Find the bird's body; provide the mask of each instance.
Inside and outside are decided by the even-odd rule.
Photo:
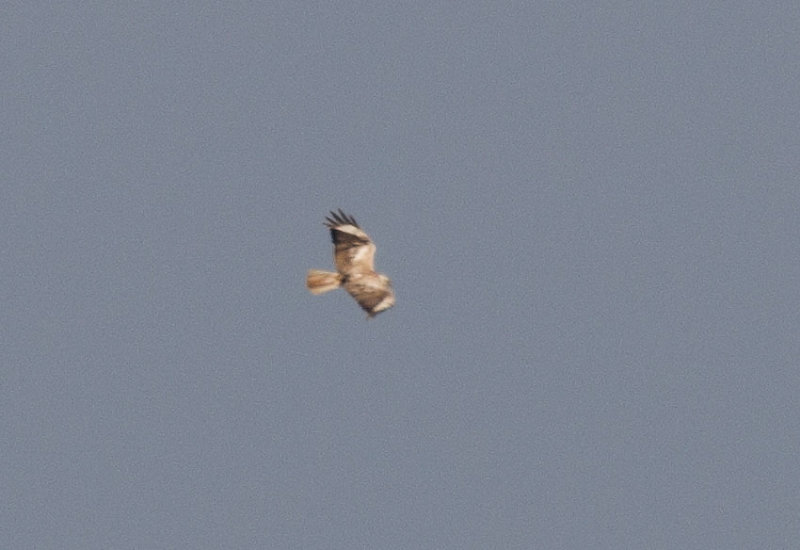
[[[374,268],[375,245],[368,236],[358,225],[354,218],[345,214],[340,208],[338,213],[331,212],[331,216],[326,218],[326,225],[330,230],[334,248],[334,261],[337,271],[332,272],[313,269],[308,271],[306,283],[309,290],[314,294],[321,294],[342,286],[367,313],[370,318],[394,305],[395,299],[390,280],[387,276],[376,272]]]

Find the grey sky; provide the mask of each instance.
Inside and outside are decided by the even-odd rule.
[[[1,268],[0,349],[0,548],[630,548],[669,549],[792,548],[800,536],[800,184],[800,6],[784,3],[482,3],[174,3],[29,2],[6,6],[0,19],[2,53],[0,179]],[[377,267],[393,278],[398,305],[370,322],[345,292],[312,297],[303,286],[305,269],[332,267],[330,241],[322,222],[328,210],[339,207],[354,215],[378,244]]]

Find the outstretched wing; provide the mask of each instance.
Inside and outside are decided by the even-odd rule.
[[[354,218],[345,214],[340,208],[338,213],[331,211],[331,216],[326,218],[326,226],[330,228],[332,240],[334,244],[334,259],[337,270],[344,275],[356,273],[374,272],[374,258],[376,247],[369,237],[358,225]]]
[[[391,307],[395,304],[395,299],[390,280],[385,275],[371,274],[366,274],[346,278],[344,285],[345,289],[357,302],[362,309],[366,311],[369,317],[373,317],[379,313]]]

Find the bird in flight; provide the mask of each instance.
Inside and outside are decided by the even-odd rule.
[[[312,294],[321,294],[342,287],[351,295],[370,318],[391,307],[396,303],[390,280],[386,275],[378,273],[374,270],[374,259],[376,247],[370,238],[359,226],[354,218],[345,214],[340,208],[337,213],[332,211],[324,224],[329,228],[334,246],[334,261],[337,272],[312,269],[308,271],[306,282],[307,287]]]

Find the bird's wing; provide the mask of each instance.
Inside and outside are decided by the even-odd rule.
[[[365,273],[374,271],[374,258],[376,247],[370,238],[358,225],[354,218],[345,214],[340,208],[338,213],[331,212],[331,216],[326,218],[325,226],[329,227],[334,245],[334,259],[337,270],[344,275],[355,273]]]
[[[395,298],[391,283],[387,277],[370,273],[369,275],[360,275],[348,278],[344,284],[345,290],[356,300],[360,307],[366,311],[370,317],[374,317],[378,313],[387,309],[393,306],[395,302]]]

